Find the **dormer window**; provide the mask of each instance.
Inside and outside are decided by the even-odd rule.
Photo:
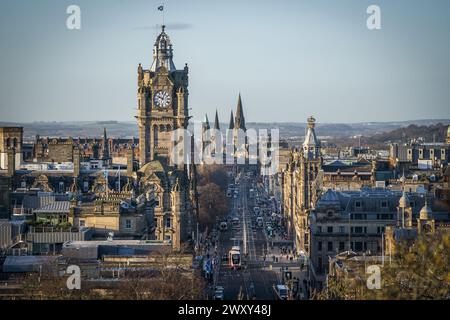
[[[355,207],[357,208],[361,208],[362,206],[362,205],[361,201],[357,200],[359,201],[355,201]]]
[[[387,208],[388,206],[387,201],[381,201],[381,208]]]
[[[331,210],[330,209],[327,213],[328,218],[332,218],[334,214],[335,213]]]

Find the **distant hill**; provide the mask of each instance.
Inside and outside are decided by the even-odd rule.
[[[374,135],[370,137],[362,137],[362,142],[366,144],[384,144],[392,142],[407,142],[413,139],[422,138],[426,142],[442,142],[446,140],[448,126],[441,123],[427,126],[425,125],[420,126],[418,125],[412,124],[406,127],[396,129],[392,131],[387,132]]]
[[[445,134],[446,126],[450,125],[450,119],[405,121],[399,122],[376,122],[354,123],[322,123],[318,118],[316,132],[320,139],[327,142],[333,142],[342,145],[349,143],[353,145],[358,137],[362,136],[361,141],[370,144],[401,140],[405,132],[405,137],[415,137],[422,136],[428,141],[433,141],[433,133],[436,133],[436,141],[440,141]],[[111,121],[55,122],[42,122],[44,121],[26,123],[0,122],[0,126],[24,126],[24,137],[26,141],[34,140],[36,135],[54,137],[101,137],[105,126],[109,137],[118,138],[129,138],[138,136],[138,130],[136,122]],[[255,122],[247,122],[247,128],[264,129],[270,129],[275,128],[279,129],[281,139],[287,140],[294,145],[300,144],[305,134],[306,124],[302,122],[268,123]],[[228,128],[228,123],[221,123],[222,130]],[[435,128],[430,132],[427,127]]]

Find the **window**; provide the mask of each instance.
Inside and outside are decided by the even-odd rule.
[[[327,212],[327,214],[328,218],[332,218],[333,216],[333,214],[334,212],[330,210],[330,211]]]
[[[341,251],[341,252],[345,250],[345,242],[339,242],[339,251]]]
[[[317,228],[317,232],[320,233],[322,233],[322,226],[318,226]]]
[[[377,229],[377,233],[380,234],[384,233],[385,229],[385,227],[383,226],[378,226]]]
[[[333,242],[328,242],[327,246],[328,252],[334,251],[333,250]]]
[[[322,251],[322,243],[320,240],[318,243],[318,251]]]
[[[84,181],[83,186],[83,190],[84,192],[88,192],[89,188],[89,183],[86,181]]]
[[[332,226],[328,226],[327,229],[327,233],[333,233],[333,227]]]
[[[169,217],[167,217],[165,223],[166,221],[165,226],[167,228],[171,228],[171,218]]]
[[[121,189],[120,182],[120,181],[116,181],[115,183],[116,191],[120,192],[121,190],[119,189]]]
[[[86,220],[79,220],[79,227],[85,227],[86,226],[85,221]]]
[[[360,226],[356,227],[351,227],[351,233],[359,234],[363,233],[364,228]]]
[[[363,249],[363,243],[361,242],[354,242],[354,250],[357,251],[362,251]]]
[[[131,229],[132,225],[131,221],[130,219],[126,219],[125,222],[125,228],[127,229]]]
[[[361,208],[362,206],[362,205],[361,201],[357,200],[359,201],[355,201],[355,207],[357,208]]]
[[[165,240],[171,240],[171,235],[165,235]]]
[[[64,192],[64,182],[59,182],[59,191],[60,193]]]
[[[345,227],[344,226],[340,226],[339,229],[339,233],[345,233]]]
[[[26,181],[22,181],[21,184],[21,188],[26,188]]]
[[[387,206],[387,201],[382,201],[381,204],[381,208],[387,208],[388,204]]]

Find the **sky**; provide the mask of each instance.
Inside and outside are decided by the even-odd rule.
[[[236,108],[237,96],[241,92],[246,122],[303,122],[311,114],[320,122],[336,123],[450,118],[450,0],[421,1],[407,0],[271,0],[168,0],[162,1],[140,0],[0,0],[0,121],[80,121],[103,120],[133,121],[136,113],[137,71],[138,62],[148,69],[152,61],[152,49],[163,15],[156,8],[164,2],[166,30],[173,44],[175,66],[180,69],[189,64],[189,102],[194,119],[200,120],[206,112],[212,120],[217,108],[221,122],[228,122],[230,110]],[[77,4],[81,10],[81,30],[70,30],[66,28],[67,6]],[[366,25],[368,5],[377,4],[381,10],[381,30],[369,30]]]

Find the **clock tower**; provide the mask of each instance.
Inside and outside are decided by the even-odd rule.
[[[171,143],[171,132],[179,128],[187,128],[189,119],[188,108],[188,70],[187,63],[182,70],[177,70],[173,61],[173,51],[171,42],[168,36],[165,32],[165,27],[163,24],[161,32],[156,39],[153,50],[153,61],[150,68],[146,71],[139,63],[138,70],[138,108],[137,120],[139,132],[139,147],[140,151],[139,160],[140,167],[153,160],[160,160],[169,165]]]

